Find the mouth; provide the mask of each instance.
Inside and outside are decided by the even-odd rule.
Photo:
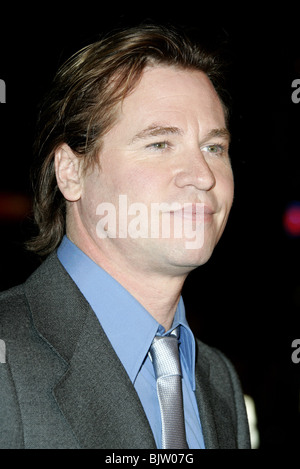
[[[184,203],[182,207],[178,210],[170,211],[170,213],[176,217],[178,217],[195,222],[201,223],[211,221],[215,212],[213,208],[203,203]]]

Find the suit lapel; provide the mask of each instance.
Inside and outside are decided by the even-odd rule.
[[[196,371],[195,375],[196,379],[196,398],[198,405],[199,412],[202,428],[205,445],[206,449],[213,449],[218,447],[217,429],[214,414],[213,409],[210,403],[209,374],[209,363],[204,359],[202,359],[200,365],[196,364]]]
[[[55,388],[54,392],[58,405],[72,427],[82,448],[112,448],[116,449],[123,448],[156,448],[150,427],[141,404],[133,386],[125,370],[108,341],[95,316],[88,316],[74,354],[71,360],[69,368]]]
[[[52,255],[41,267],[37,273],[28,281],[25,288],[33,318],[33,322],[41,337],[49,343],[54,351],[67,363],[66,372],[58,380],[53,392],[57,403],[78,441],[81,448],[156,448],[151,429],[137,394],[124,368],[113,349],[96,316],[86,301],[54,255]]]
[[[196,367],[196,395],[204,439],[206,449],[227,449],[236,448],[236,443],[234,437],[235,431],[230,412],[226,403],[222,396],[220,390],[215,387],[209,368],[213,365],[206,356],[204,348],[200,347],[198,342],[198,349]]]
[[[113,349],[90,306],[61,265],[54,252],[29,279],[24,287],[32,315],[33,324],[41,338],[47,342],[55,353],[60,356],[63,364],[63,375],[58,375],[57,382],[53,392],[57,403],[82,448],[103,448],[107,449],[132,448],[156,448],[151,429],[137,394],[124,368]],[[237,446],[234,440],[234,427],[229,409],[219,390],[219,386],[215,386],[210,372],[211,360],[205,349],[198,343],[198,353],[196,369],[196,395],[206,448],[233,448]]]

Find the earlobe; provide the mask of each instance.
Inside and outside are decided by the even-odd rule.
[[[55,155],[55,168],[57,183],[60,190],[64,196],[66,200],[74,202],[80,199],[81,195],[82,188],[81,167],[81,161],[68,145],[64,143],[56,150]]]

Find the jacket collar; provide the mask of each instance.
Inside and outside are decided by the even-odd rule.
[[[58,406],[72,428],[81,448],[155,448],[155,442],[147,419],[137,394],[125,370],[114,351],[91,308],[61,265],[54,252],[25,283],[25,290],[32,316],[33,324],[41,338],[47,342],[54,352],[60,356],[64,363],[62,375],[58,376],[53,392]]]
[[[132,449],[155,448],[155,443],[151,429],[137,394],[124,368],[113,349],[92,309],[53,253],[27,281],[24,286],[25,292],[31,312],[33,324],[39,335],[61,359],[62,367],[53,391],[57,404],[71,428],[81,448],[119,449],[124,448]],[[206,448],[236,448],[232,418],[221,392],[214,387],[210,374],[210,359],[204,345],[197,342],[196,383],[196,396],[202,424]]]
[[[201,420],[204,439],[206,449],[236,449],[235,430],[230,411],[220,389],[214,386],[214,380],[211,376],[212,357],[207,356],[207,347],[197,339],[196,377],[196,397]]]

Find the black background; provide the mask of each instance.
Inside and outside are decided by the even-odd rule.
[[[134,25],[147,19],[164,23],[173,23],[192,30],[194,35],[210,43],[221,46],[230,65],[228,83],[233,103],[231,155],[235,177],[235,200],[226,230],[210,261],[189,276],[183,292],[189,322],[196,335],[204,341],[219,348],[228,355],[238,370],[245,392],[253,397],[256,405],[260,435],[260,449],[300,447],[299,385],[300,365],[292,362],[292,341],[300,337],[299,318],[300,304],[299,237],[290,237],[283,228],[283,215],[290,201],[300,201],[300,105],[292,102],[292,81],[300,76],[300,43],[299,12],[294,5],[266,8],[248,5],[220,8],[214,4],[211,8],[189,3],[159,5],[123,4],[108,6],[101,3],[76,3],[72,4],[14,5],[2,7],[0,41],[0,78],[6,81],[6,104],[0,105],[0,151],[1,157],[0,190],[2,209],[0,204],[0,238],[1,242],[0,291],[24,281],[39,262],[25,251],[22,244],[32,231],[25,215],[26,204],[30,199],[29,169],[32,159],[32,147],[37,104],[48,87],[57,68],[71,54],[103,33],[114,28]],[[3,209],[7,194],[19,197],[17,204],[25,203],[24,211],[7,213]]]

